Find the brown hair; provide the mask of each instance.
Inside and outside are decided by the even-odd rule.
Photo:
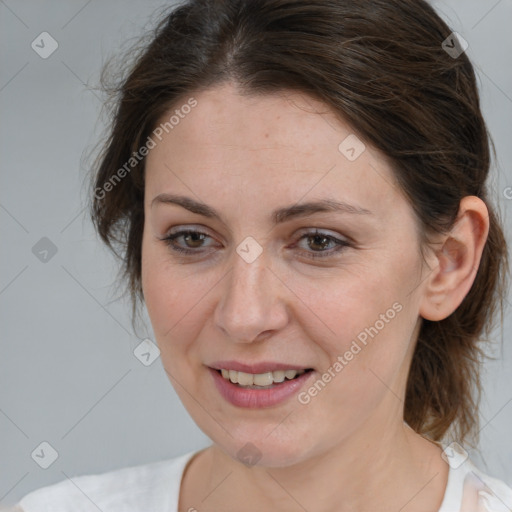
[[[491,332],[498,304],[502,312],[508,272],[506,244],[498,218],[489,200],[486,181],[490,165],[490,139],[480,109],[478,91],[473,68],[465,52],[458,56],[449,55],[441,44],[453,32],[426,1],[417,0],[190,0],[166,13],[127,69],[126,77],[109,86],[104,73],[101,86],[110,93],[114,103],[109,136],[98,159],[91,209],[93,221],[103,241],[121,258],[135,314],[137,301],[143,299],[141,287],[141,245],[144,221],[144,158],[130,164],[131,168],[119,179],[119,171],[148,138],[163,115],[195,92],[232,80],[247,94],[265,94],[287,89],[301,91],[322,101],[351,125],[360,138],[383,152],[393,164],[397,182],[414,209],[422,234],[421,248],[427,247],[429,233],[446,233],[453,225],[462,197],[474,194],[486,202],[489,212],[490,230],[474,284],[458,309],[441,322],[423,320],[407,382],[404,420],[416,431],[434,440],[441,440],[451,427],[460,443],[470,434],[476,440],[480,394],[479,368],[483,355],[480,336]]]

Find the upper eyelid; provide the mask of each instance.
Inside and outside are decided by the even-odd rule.
[[[174,231],[173,230],[169,230],[160,238],[165,239],[177,235],[181,236],[190,232],[194,233],[203,234],[210,238],[215,239],[215,237],[211,235],[208,229],[202,226],[198,228],[190,227],[185,227],[179,228]]]
[[[203,233],[214,238],[216,237],[210,234],[211,229],[203,225],[199,224],[186,224],[184,225],[177,225],[170,228],[165,232],[164,236],[168,236],[173,234],[190,231],[194,232]],[[330,228],[314,226],[304,227],[293,230],[301,234],[312,233],[316,230],[321,234],[326,234],[330,236],[337,237],[343,237],[351,241],[351,237],[345,234],[341,234]]]
[[[322,235],[332,240],[351,245],[355,244],[355,241],[350,237],[346,235],[341,235],[337,233],[332,233],[330,229],[326,228],[301,228],[295,236],[295,243],[299,242],[302,238],[309,236]],[[172,237],[178,238],[189,233],[196,233],[205,235],[215,241],[215,237],[209,234],[207,230],[203,232],[204,227],[196,228],[184,227],[173,231],[168,231],[164,236],[159,239],[166,240]]]

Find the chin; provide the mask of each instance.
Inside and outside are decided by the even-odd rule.
[[[248,467],[266,467],[271,468],[288,467],[302,462],[308,459],[314,451],[312,447],[308,447],[304,445],[304,436],[298,435],[286,439],[280,438],[272,438],[272,435],[265,437],[261,434],[262,428],[255,429],[253,434],[246,431],[243,435],[239,433],[233,437],[225,436],[221,439],[213,439],[213,441],[218,448],[235,460],[242,463]],[[268,432],[272,432],[269,427]]]

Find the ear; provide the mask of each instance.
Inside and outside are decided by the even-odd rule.
[[[455,311],[469,291],[475,279],[489,231],[489,216],[487,208],[484,202],[476,196],[465,196],[460,203],[457,218],[451,231],[440,239],[441,248],[433,252],[431,269],[424,284],[419,313],[425,319],[435,321],[443,320]]]

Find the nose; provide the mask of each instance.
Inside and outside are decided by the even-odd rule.
[[[234,251],[231,270],[223,281],[221,292],[221,297],[217,305],[214,318],[216,326],[221,329],[227,338],[238,343],[250,343],[261,339],[265,339],[272,333],[285,327],[288,321],[288,314],[285,302],[282,295],[286,289],[280,280],[267,265],[267,260],[264,252],[255,260],[249,263],[241,257]]]

